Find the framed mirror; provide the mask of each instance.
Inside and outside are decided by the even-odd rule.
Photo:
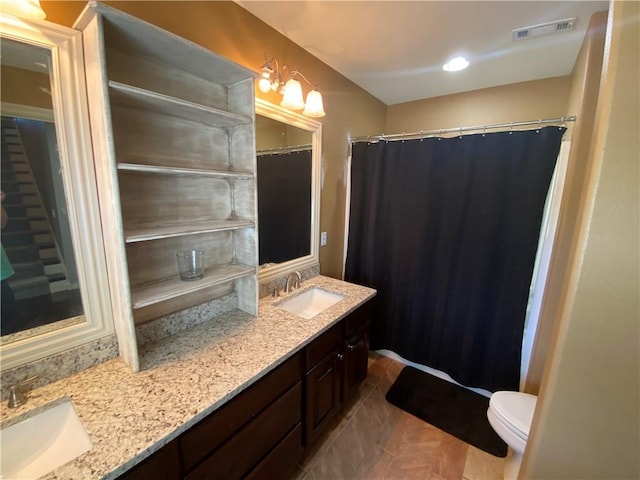
[[[260,267],[259,278],[261,283],[273,280],[293,271],[305,269],[317,265],[319,260],[319,231],[322,143],[322,123],[260,99],[256,99],[256,135],[258,202],[258,222]]]
[[[0,13],[1,68],[2,162],[2,315],[0,327],[0,354],[3,371],[40,359],[113,333],[113,321],[110,307],[92,150],[90,140],[80,32],[45,21],[27,21]]]

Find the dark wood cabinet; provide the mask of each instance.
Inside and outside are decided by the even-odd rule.
[[[369,308],[366,304],[357,309],[336,325],[313,341],[306,349],[306,359],[304,431],[305,446],[311,445],[322,433],[331,420],[355,394],[360,383],[366,378],[368,363],[368,345]]]
[[[285,437],[293,430],[301,426],[301,383],[299,382],[253,420],[227,441],[184,478],[188,480],[227,480],[243,478]],[[285,457],[294,467],[300,458],[293,458]]]
[[[369,344],[368,329],[369,331],[370,308],[369,304],[365,304],[347,316],[344,322],[345,330],[344,357],[344,373],[342,387],[342,399],[345,404],[352,399],[357,391],[359,385],[367,377]]]
[[[235,479],[268,480],[289,478],[304,454],[304,449],[318,439],[331,421],[354,395],[367,374],[369,307],[365,303],[262,378],[140,464],[119,477],[128,480],[175,479],[198,480]]]
[[[134,467],[119,477],[122,480],[153,480],[162,478],[168,480],[177,480],[181,479],[181,472],[179,450],[176,441],[172,441],[138,465]]]
[[[317,363],[310,364],[305,379],[305,418],[304,431],[305,445],[310,445],[322,432],[326,426],[341,408],[341,395],[343,359],[340,330],[336,329],[334,333],[330,332],[319,338],[316,342],[326,342],[327,337],[333,341],[329,343],[331,347]]]
[[[179,437],[179,443],[185,471],[189,472],[202,461],[225,443],[230,437],[238,432],[293,386],[300,382],[303,372],[302,355],[296,354],[244,391]]]
[[[302,393],[303,357],[299,352],[178,438],[184,471],[184,478],[188,480],[213,479],[229,480],[243,478],[262,462],[275,447],[287,451],[279,456],[284,461],[276,466],[274,460],[268,465],[269,471],[280,470],[286,474],[300,459],[302,444],[293,445],[291,441],[283,443],[283,439],[296,429],[301,428],[302,416]]]
[[[342,398],[344,403],[350,401],[356,393],[359,385],[367,377],[368,359],[368,335],[367,328],[363,328],[347,338],[345,345],[344,362],[344,373],[342,389],[343,394]]]
[[[265,480],[286,479],[294,472],[298,459],[301,458],[303,450],[302,443],[302,426],[298,424],[271,452],[246,478],[246,480]]]

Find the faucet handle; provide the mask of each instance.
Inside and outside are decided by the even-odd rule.
[[[299,288],[301,283],[302,277],[301,273],[298,270],[293,272],[289,273],[286,279],[285,288],[285,292],[290,293],[292,289]],[[293,281],[293,283],[290,282]]]
[[[28,398],[25,394],[26,391],[28,391],[27,387],[30,387],[32,383],[38,379],[38,375],[34,375],[15,384],[10,387],[8,404],[8,408],[16,408],[26,403]]]

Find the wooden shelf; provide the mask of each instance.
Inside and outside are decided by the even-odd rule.
[[[236,264],[223,267],[206,270],[203,279],[192,281],[183,281],[177,276],[163,281],[136,287],[132,286],[131,296],[132,308],[137,309],[151,305],[220,284],[239,278],[256,274],[256,268]]]
[[[113,317],[121,355],[135,373],[140,369],[136,324],[154,320],[199,304],[232,294],[236,296],[239,309],[253,315],[258,314],[258,251],[255,134],[254,72],[219,56],[205,48],[99,2],[91,2],[74,25],[82,31],[94,154],[100,160],[96,170]],[[183,248],[198,248],[212,261],[201,280],[180,281],[173,252]]]
[[[227,128],[243,124],[252,123],[252,118],[183,100],[170,96],[114,81],[109,81],[110,95],[112,102],[120,105],[148,110],[182,118],[218,127]]]
[[[171,175],[212,176],[210,177],[237,179],[251,179],[254,175],[250,172],[240,172],[217,170],[200,169],[196,168],[170,167],[164,166],[143,164],[131,163],[117,163],[118,170]]]
[[[166,225],[141,227],[129,229],[125,229],[125,243],[131,243],[140,242],[172,237],[233,230],[244,228],[254,228],[255,222],[248,220],[214,220],[207,222],[202,222],[179,225]]]

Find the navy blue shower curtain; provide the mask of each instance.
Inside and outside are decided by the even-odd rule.
[[[407,359],[447,372],[461,384],[491,390],[518,390],[522,339],[527,302],[545,201],[565,128],[546,127],[536,130],[374,143],[354,143],[352,150],[351,206],[345,280],[377,288],[371,332],[371,349],[389,349]]]

